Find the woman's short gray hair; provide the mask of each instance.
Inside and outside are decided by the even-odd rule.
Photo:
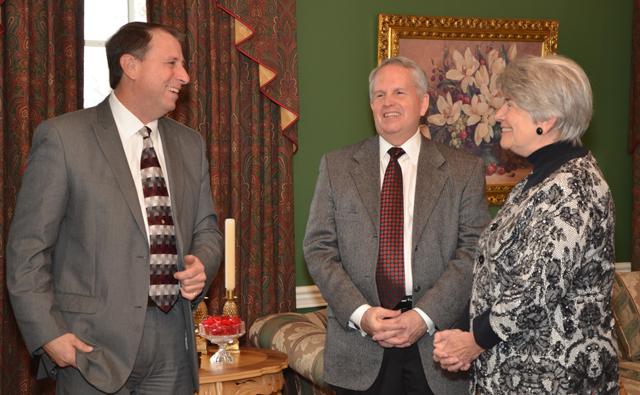
[[[375,69],[373,69],[369,75],[369,89],[370,101],[373,101],[373,86],[375,78],[379,70],[388,65],[398,65],[410,70],[413,78],[413,81],[418,91],[418,95],[422,96],[428,92],[428,86],[427,77],[421,67],[412,60],[402,56],[396,56],[394,57],[384,59]]]
[[[498,78],[497,83],[498,88],[504,96],[514,101],[521,108],[528,112],[536,123],[553,117],[557,118],[554,129],[559,131],[561,141],[568,141],[577,145],[581,144],[580,138],[588,127],[593,113],[592,92],[588,78],[582,68],[572,60],[558,55],[548,55],[543,57],[527,56],[518,58],[509,63]]]

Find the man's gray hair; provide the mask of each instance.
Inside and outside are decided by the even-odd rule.
[[[384,59],[376,68],[372,70],[369,76],[369,89],[370,101],[373,101],[373,86],[375,78],[379,70],[384,67],[390,65],[398,65],[410,70],[414,84],[417,89],[419,97],[427,93],[428,89],[428,84],[426,75],[419,65],[410,59],[402,56],[396,56],[394,57]]]

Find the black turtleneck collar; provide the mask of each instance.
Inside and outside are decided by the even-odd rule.
[[[538,184],[546,178],[565,163],[572,159],[585,156],[589,151],[581,146],[574,146],[571,142],[561,141],[542,147],[531,154],[526,158],[533,166],[533,171],[528,177],[524,190],[526,190]]]

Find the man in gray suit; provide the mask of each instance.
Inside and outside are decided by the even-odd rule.
[[[40,370],[57,377],[56,394],[192,394],[198,386],[198,369],[191,309],[204,295],[219,268],[222,246],[211,196],[208,162],[202,137],[189,128],[163,116],[174,109],[181,87],[189,82],[178,31],[161,25],[133,22],[122,27],[106,44],[112,93],[98,106],[52,118],[37,127],[9,235],[7,251],[7,282],[14,312],[29,352],[41,358]]]
[[[370,102],[378,135],[356,144],[327,154],[322,158],[304,242],[304,252],[310,273],[329,305],[328,329],[324,360],[325,380],[336,388],[337,394],[461,394],[467,392],[467,376],[451,374],[439,368],[432,360],[433,332],[451,327],[464,321],[470,295],[473,259],[477,237],[489,220],[484,190],[484,168],[481,160],[463,152],[427,140],[418,131],[420,117],[428,110],[427,78],[419,66],[407,58],[397,57],[384,60],[369,76]],[[389,197],[384,191],[392,161],[401,168],[399,214],[389,215],[386,207]],[[390,254],[388,245],[394,245],[400,263],[393,276],[386,276],[382,261]],[[392,303],[381,303],[382,295],[391,285],[399,288]],[[389,235],[389,218],[400,216],[396,234]]]

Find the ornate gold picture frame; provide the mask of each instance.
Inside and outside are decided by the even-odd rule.
[[[484,159],[486,172],[487,198],[490,204],[501,205],[513,186],[529,173],[530,168],[526,160],[500,148],[500,126],[494,120],[495,111],[502,105],[502,99],[498,93],[495,84],[496,77],[510,61],[523,54],[542,55],[555,52],[557,47],[559,22],[553,20],[493,19],[380,14],[378,20],[378,62],[385,58],[400,55],[413,59],[423,68],[429,79],[430,104],[421,126],[422,132],[433,140],[472,152]]]

